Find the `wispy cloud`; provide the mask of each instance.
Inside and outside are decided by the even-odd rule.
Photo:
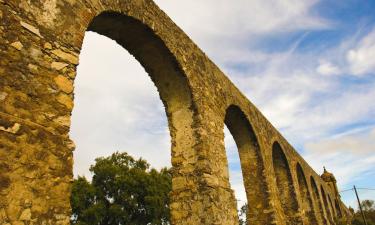
[[[374,29],[360,40],[358,44],[348,51],[346,57],[349,64],[350,70],[351,73],[355,75],[361,75],[369,73],[375,74],[375,29]]]
[[[341,73],[340,69],[335,65],[329,62],[322,61],[321,63],[320,61],[318,68],[317,66],[316,72],[322,75],[337,75]]]
[[[235,51],[238,53],[232,55],[239,60],[238,52],[247,51],[249,46],[254,45],[258,42],[266,35],[280,35],[298,31],[325,29],[330,28],[331,22],[311,13],[311,9],[319,1],[315,0],[300,1],[296,0],[273,1],[251,0],[239,0],[235,2],[229,3],[223,0],[187,1],[179,1],[178,4],[172,1],[156,0],[157,4],[199,45],[205,52],[217,62],[224,62],[228,53]]]
[[[314,168],[319,169],[323,167],[324,165],[329,166],[329,169],[334,172],[340,186],[345,186],[352,183],[354,178],[359,177],[367,172],[375,170],[375,128],[367,129],[367,130],[335,137],[328,137],[325,139],[313,142],[309,142],[305,144],[305,157]]]

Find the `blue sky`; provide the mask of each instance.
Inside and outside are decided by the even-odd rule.
[[[340,191],[356,186],[375,188],[375,1],[350,1],[286,0],[280,1],[246,0],[228,1],[220,0],[186,1],[159,0],[155,1],[228,76],[240,89],[264,114],[318,173],[322,172],[323,165],[336,175]],[[75,152],[75,174],[88,174],[88,168],[94,158],[117,150],[126,151],[135,156],[146,158],[154,167],[170,166],[170,142],[165,113],[155,87],[139,63],[123,49],[112,41],[93,33],[87,33],[81,54],[75,86],[75,107],[73,112],[71,136],[78,146]],[[226,130],[227,153],[230,164],[230,179],[238,199],[245,201],[236,146]],[[347,204],[356,207],[353,192],[343,192],[342,197]],[[362,197],[375,199],[374,191],[359,190]]]

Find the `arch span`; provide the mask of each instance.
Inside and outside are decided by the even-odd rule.
[[[272,154],[274,173],[276,177],[276,186],[279,198],[284,214],[286,217],[287,224],[299,224],[298,205],[296,198],[292,177],[288,161],[279,143],[275,142],[272,147]]]
[[[333,219],[333,215],[330,208],[328,201],[328,196],[327,196],[325,191],[322,185],[321,188],[321,193],[323,201],[326,214],[327,220],[331,223],[329,224],[334,224]]]
[[[330,195],[327,195],[329,204],[332,214],[334,220],[338,219],[337,218],[337,212],[335,208],[331,198]]]
[[[307,183],[305,175],[301,166],[298,162],[296,166],[299,190],[302,204],[301,207],[302,208],[304,213],[308,220],[308,223],[314,225],[318,224],[318,223],[316,219],[311,197],[309,189]]]
[[[310,180],[310,181],[312,189],[313,197],[313,201],[318,209],[318,213],[319,217],[323,223],[324,224],[328,224],[328,222],[325,215],[323,207],[321,198],[320,197],[319,190],[314,178],[311,175]]]
[[[267,213],[268,206],[268,198],[267,187],[265,183],[265,178],[263,173],[264,167],[263,161],[261,155],[259,144],[257,140],[256,135],[251,125],[242,110],[238,106],[232,105],[226,109],[225,122],[235,141],[239,152],[240,161],[248,203],[248,209],[247,220],[249,224],[269,224],[271,220],[269,213]]]
[[[183,187],[175,181],[183,179],[191,179],[193,174],[186,172],[186,166],[190,166],[195,163],[193,148],[191,141],[193,135],[191,127],[193,122],[193,110],[194,106],[192,102],[190,89],[185,75],[175,57],[165,45],[163,41],[155,34],[153,30],[135,18],[117,12],[106,11],[93,18],[87,29],[89,31],[93,31],[106,36],[114,40],[123,47],[139,61],[151,78],[158,90],[161,99],[165,107],[171,136],[171,158],[173,170],[172,177],[171,210],[172,222],[176,223],[176,213],[181,210],[181,205],[176,208],[174,202],[184,202],[179,196],[188,186]]]
[[[123,14],[112,12],[103,12],[94,18],[87,28],[88,31],[93,31],[106,36],[114,40],[123,47],[139,61],[151,78],[157,87],[161,98],[165,106],[170,125],[174,130],[172,131],[177,131],[176,127],[174,126],[176,122],[182,123],[192,116],[192,110],[193,106],[191,98],[191,92],[186,77],[181,69],[179,64],[173,55],[165,45],[163,41],[147,26],[140,21],[132,17]],[[183,125],[177,128],[181,128],[187,127]],[[183,133],[187,132],[184,129]],[[174,136],[177,134],[170,134]]]
[[[342,216],[342,213],[339,201],[338,201],[336,198],[335,203],[336,210],[338,214],[338,218],[342,218],[343,214]]]

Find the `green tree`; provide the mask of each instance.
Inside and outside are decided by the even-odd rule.
[[[362,209],[364,213],[368,225],[375,225],[375,204],[373,200],[363,200],[361,203]],[[359,209],[353,215],[352,225],[364,225],[363,219],[361,213]]]
[[[239,225],[247,225],[247,219],[248,205],[246,202],[241,208],[238,213],[239,217]]]
[[[363,200],[361,203],[361,205],[362,209],[366,212],[370,212],[375,210],[375,204],[373,200]]]
[[[143,159],[136,160],[126,153],[119,153],[117,152],[108,157],[97,158],[95,164],[89,168],[93,175],[91,184],[85,177],[78,177],[73,183],[71,202],[73,214],[71,224],[84,225],[144,225],[148,224],[157,225],[162,225],[169,224],[170,219],[169,206],[169,193],[171,190],[171,175],[169,170],[164,168],[159,171],[151,168],[149,164]]]

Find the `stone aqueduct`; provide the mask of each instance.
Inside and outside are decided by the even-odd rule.
[[[68,135],[73,104],[73,83],[83,38],[86,30],[94,31],[116,41],[130,52],[141,63],[156,85],[166,109],[172,142],[171,150],[173,170],[171,214],[173,224],[237,224],[236,203],[229,183],[223,129],[226,123],[238,147],[249,206],[249,224],[312,224],[335,224],[336,219],[349,217],[348,210],[341,201],[333,177],[327,173],[321,177],[316,173],[259,111],[206,56],[171,19],[150,0],[0,0],[0,200],[0,224],[6,225],[37,224],[69,224],[70,212],[69,200],[72,177],[72,157],[74,146]]]

